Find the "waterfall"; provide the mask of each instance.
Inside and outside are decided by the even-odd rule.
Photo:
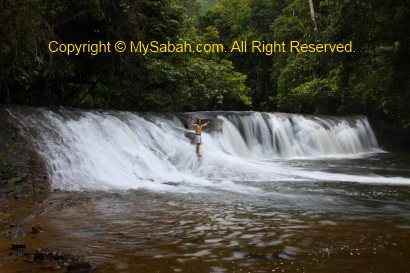
[[[177,190],[198,188],[219,185],[231,185],[237,181],[260,181],[317,180],[383,182],[395,178],[372,177],[364,178],[360,176],[329,174],[293,168],[283,163],[288,159],[302,157],[306,159],[348,157],[355,157],[381,151],[378,146],[376,138],[366,117],[360,116],[346,118],[332,117],[305,116],[293,114],[246,112],[213,112],[170,114],[157,114],[111,111],[86,111],[62,108],[57,110],[9,108],[8,112],[22,128],[22,134],[31,141],[47,164],[49,176],[53,187],[67,190],[148,188],[152,190],[176,190],[172,185],[180,185]],[[185,119],[191,116],[204,118],[212,121],[203,133],[202,157],[198,158],[189,138],[191,130]]]
[[[292,115],[288,117],[283,117],[269,113],[269,120],[273,129],[273,140],[277,152],[281,157],[306,156],[339,155],[367,153],[380,151],[377,141],[366,117],[357,117],[350,120],[347,119],[323,117],[306,117],[299,115]]]
[[[232,123],[237,129],[246,143],[248,148],[254,156],[266,158],[314,157],[327,156],[354,155],[380,151],[377,141],[368,121],[365,117],[361,116],[349,118],[323,117],[312,117],[293,114],[252,113],[246,115],[228,114],[228,120],[224,119],[224,123]]]

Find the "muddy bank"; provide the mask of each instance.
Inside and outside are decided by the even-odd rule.
[[[63,272],[80,273],[93,272],[95,268],[94,265],[86,260],[84,255],[77,251],[73,252],[62,251],[59,245],[50,245],[49,241],[55,241],[55,236],[52,231],[52,224],[41,219],[54,212],[59,216],[66,208],[87,206],[89,197],[81,193],[65,194],[58,191],[38,191],[32,193],[22,190],[20,195],[8,195],[0,200],[0,227],[1,231],[0,238],[0,272],[33,272]]]
[[[49,191],[49,184],[44,164],[42,160],[34,150],[31,144],[22,137],[20,130],[7,111],[7,107],[2,105],[0,108],[0,233],[3,238],[10,239],[16,238],[23,233],[24,228],[22,226],[25,221],[37,212],[39,204],[43,203]]]
[[[52,235],[48,232],[48,227],[36,222],[37,217],[53,211],[57,211],[72,206],[77,206],[87,200],[80,195],[71,195],[66,198],[50,198],[50,183],[43,160],[36,152],[32,144],[22,136],[21,130],[7,111],[7,107],[2,105],[0,109],[0,272],[19,272],[20,269],[25,268],[30,271],[56,272],[92,272],[94,267],[77,254],[62,253],[55,249],[50,249],[43,243],[43,239]],[[58,196],[58,192],[53,191],[54,196]]]
[[[0,199],[11,195],[16,196],[28,193],[32,194],[47,191],[49,187],[47,175],[43,161],[41,159],[34,150],[31,144],[26,141],[20,134],[20,130],[7,112],[7,107],[3,105],[0,108]]]

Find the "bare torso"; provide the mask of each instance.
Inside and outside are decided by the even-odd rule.
[[[193,126],[195,130],[195,134],[197,135],[201,135],[203,127],[207,125],[205,124],[200,125],[196,124],[193,124]]]

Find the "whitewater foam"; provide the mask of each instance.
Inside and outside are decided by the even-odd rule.
[[[66,109],[54,111],[43,109],[34,109],[26,112],[12,107],[9,112],[21,125],[23,134],[33,142],[38,152],[44,159],[47,165],[53,188],[65,190],[91,190],[132,189],[145,188],[156,191],[200,191],[205,188],[215,188],[234,192],[260,194],[261,190],[257,186],[241,185],[239,181],[339,181],[369,183],[387,183],[410,184],[409,179],[397,177],[393,178],[371,175],[365,176],[330,173],[293,167],[284,164],[280,160],[294,158],[314,159],[318,158],[357,157],[380,151],[376,138],[366,118],[361,116],[348,118],[325,117],[249,112],[195,113],[211,120],[211,125],[203,132],[202,158],[195,157],[195,150],[191,143],[188,124],[184,121],[189,114],[172,115],[168,114],[140,114],[128,112],[104,111],[85,111]]]

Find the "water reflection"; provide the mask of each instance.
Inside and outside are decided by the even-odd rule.
[[[31,247],[54,249],[70,253],[81,253],[97,265],[99,272],[309,272],[374,272],[378,273],[393,272],[408,272],[408,257],[410,253],[410,187],[405,185],[374,184],[333,181],[301,181],[233,181],[223,187],[216,187],[211,184],[204,186],[198,185],[198,191],[178,192],[184,186],[178,183],[169,185],[174,191],[159,192],[150,190],[78,192],[58,191],[51,193],[46,203],[56,204],[55,209],[32,219],[45,225],[46,233],[29,238]],[[310,169],[343,172],[349,171],[367,174],[377,171],[385,171],[387,176],[394,176],[400,173],[402,177],[409,177],[409,166],[406,156],[398,159],[386,153],[369,158],[329,160],[289,160],[282,163]],[[33,265],[12,268],[10,272],[30,271]],[[214,180],[215,184],[224,182]]]
[[[155,193],[148,191],[136,191],[113,194],[105,193],[82,193],[90,198],[86,203],[42,216],[53,235],[40,243],[69,251],[78,251],[97,263],[101,271],[132,272],[314,272],[328,272],[333,268],[340,268],[344,272],[358,267],[382,273],[388,268],[400,273],[410,251],[409,245],[410,225],[408,191],[406,187],[364,185],[335,183],[282,183],[271,185],[261,183],[267,194],[257,196],[227,192],[210,192],[198,194]],[[380,265],[375,266],[372,260]]]

